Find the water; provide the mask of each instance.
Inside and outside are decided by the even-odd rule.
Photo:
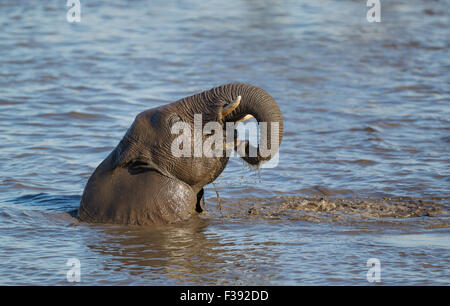
[[[65,1],[10,1],[0,2],[0,236],[0,284],[66,284],[67,260],[74,257],[81,261],[81,284],[147,284],[151,285],[212,284],[230,285],[367,284],[368,258],[380,259],[382,284],[449,284],[449,210],[450,76],[448,1],[382,1],[382,23],[367,23],[365,1],[143,1],[82,1],[81,24],[67,23]],[[263,87],[277,100],[285,118],[285,136],[281,148],[279,165],[273,169],[261,169],[261,176],[232,159],[216,184],[220,197],[220,204],[212,185],[206,187],[207,214],[184,223],[155,228],[82,224],[72,216],[89,175],[116,145],[139,112],[221,84],[239,80]]]

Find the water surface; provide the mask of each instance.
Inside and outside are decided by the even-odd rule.
[[[449,24],[447,1],[382,1],[382,23],[367,23],[365,1],[125,1],[82,1],[81,23],[67,23],[65,1],[9,1],[0,2],[0,213],[0,284],[66,284],[67,260],[74,257],[81,261],[81,284],[113,284],[178,285],[182,284],[235,285],[367,284],[368,258],[380,259],[382,284],[415,285],[450,284],[449,253],[450,157]],[[227,82],[245,81],[264,88],[277,100],[285,119],[285,132],[278,167],[257,172],[232,159],[216,184],[221,200],[221,211],[213,185],[206,187],[208,214],[184,223],[154,228],[80,224],[71,214],[78,206],[83,187],[93,170],[114,148],[138,113]]]

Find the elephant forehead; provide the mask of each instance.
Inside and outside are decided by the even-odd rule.
[[[161,127],[161,122],[163,118],[162,112],[158,109],[151,109],[140,113],[137,115],[134,121],[129,130],[129,134],[136,136],[142,136],[149,135],[147,134],[156,128]]]
[[[169,141],[174,137],[171,134],[171,118],[173,117],[173,113],[165,108],[162,109],[159,108],[147,110],[137,115],[134,121],[125,134],[124,138],[131,143],[142,146],[146,148],[162,145],[165,142]],[[177,118],[179,117],[175,114]]]
[[[136,128],[146,128],[150,127],[155,128],[163,128],[170,124],[172,121],[180,119],[180,116],[175,109],[165,106],[161,107],[147,110],[137,115],[135,119],[134,125],[136,125]]]

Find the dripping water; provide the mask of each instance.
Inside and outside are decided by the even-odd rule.
[[[219,194],[218,189],[215,183],[213,181],[212,184],[215,190],[218,203],[219,207],[219,211],[220,211],[222,217],[223,217],[222,206],[222,202]]]
[[[257,179],[257,183],[261,184],[262,183],[261,172],[261,163],[256,165],[252,165],[247,163],[243,160],[242,161],[242,169],[245,173],[247,171],[254,172]],[[243,175],[242,178],[247,177]]]

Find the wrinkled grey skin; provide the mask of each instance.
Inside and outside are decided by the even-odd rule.
[[[278,106],[274,99],[262,89],[248,84],[233,83],[225,85],[182,99],[170,104],[145,111],[137,115],[134,122],[118,145],[97,168],[88,181],[84,191],[78,212],[79,220],[87,222],[145,225],[170,223],[184,220],[203,210],[203,187],[216,179],[224,169],[228,161],[229,157],[176,157],[172,155],[171,144],[178,135],[171,133],[171,127],[175,122],[182,121],[189,123],[193,132],[194,114],[202,114],[203,124],[212,121],[218,121],[222,126],[225,133],[225,122],[236,122],[249,113],[259,122],[269,122],[268,143],[270,143],[270,122],[279,122],[279,145],[283,134],[283,119]],[[248,164],[257,165],[273,156],[263,157],[258,153],[258,157],[248,157],[249,143],[244,141],[246,155],[240,155]],[[235,100],[240,95],[241,101],[238,107],[221,119],[224,108]],[[202,135],[204,140],[209,135]]]

